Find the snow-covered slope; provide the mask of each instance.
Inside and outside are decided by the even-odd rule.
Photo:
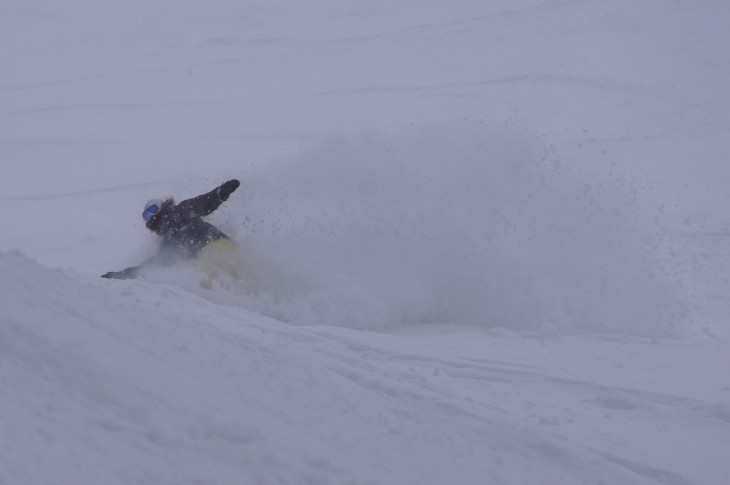
[[[167,0],[5,0],[0,3],[0,305],[0,484],[91,483],[489,483],[730,484],[730,355],[727,190],[730,180],[730,84],[730,8],[724,0],[616,0],[309,1]],[[196,195],[234,176],[243,185],[210,219],[237,240],[245,252],[246,277],[234,287],[203,289],[195,270],[184,266],[150,271],[140,281],[103,281],[97,275],[136,264],[156,249],[138,214],[150,197]]]
[[[114,282],[102,287],[86,277],[45,269],[16,253],[0,255],[2,321],[0,364],[3,450],[0,484],[87,483],[433,483],[577,483],[723,483],[727,478],[727,429],[730,418],[723,369],[728,350],[727,342],[702,347],[696,343],[587,338],[559,339],[549,332],[526,336],[471,328],[409,335],[378,334],[328,327],[293,327],[234,307],[212,304],[175,287],[137,282]]]

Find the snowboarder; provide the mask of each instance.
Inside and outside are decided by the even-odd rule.
[[[151,263],[169,263],[179,259],[194,259],[199,261],[208,274],[208,286],[218,271],[218,267],[224,265],[231,255],[236,252],[236,246],[222,231],[202,219],[217,209],[240,185],[239,180],[233,179],[224,183],[210,192],[175,204],[171,197],[165,200],[154,199],[147,202],[142,213],[147,228],[162,238],[159,253],[155,256],[138,266],[104,274],[102,278],[124,279],[135,278],[141,268]]]

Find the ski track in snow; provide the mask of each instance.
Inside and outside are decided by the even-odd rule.
[[[34,201],[55,199],[64,198],[78,198],[96,194],[108,194],[109,192],[120,191],[127,191],[131,189],[148,188],[161,183],[161,181],[150,181],[150,182],[131,184],[114,187],[107,187],[98,189],[75,192],[58,194],[18,196],[14,197],[0,197],[0,200],[7,201]]]

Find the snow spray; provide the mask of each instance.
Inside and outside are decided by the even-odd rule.
[[[510,126],[458,125],[421,128],[398,134],[369,133],[358,137],[334,137],[295,159],[284,160],[244,178],[240,198],[232,201],[248,220],[235,229],[250,266],[240,303],[249,308],[297,324],[321,324],[374,329],[393,325],[426,323],[479,325],[520,330],[549,326],[562,332],[661,335],[670,333],[685,312],[677,291],[658,268],[654,228],[644,218],[625,176],[560,158],[556,150]]]

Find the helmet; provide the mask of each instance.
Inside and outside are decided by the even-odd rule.
[[[158,213],[164,201],[160,199],[151,199],[145,204],[144,209],[142,215],[145,221],[149,221],[151,217]]]

